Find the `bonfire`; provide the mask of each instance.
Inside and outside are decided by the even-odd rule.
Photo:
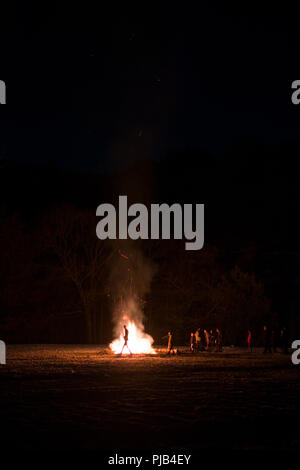
[[[134,322],[129,320],[126,325],[128,330],[128,349],[126,346],[123,350],[122,354],[130,355],[130,351],[134,354],[156,354],[155,350],[152,347],[153,341],[154,341],[152,337],[144,332],[143,328],[139,328]],[[110,345],[111,350],[116,354],[120,354],[122,350],[124,343],[124,336],[122,331],[119,338],[115,339]]]

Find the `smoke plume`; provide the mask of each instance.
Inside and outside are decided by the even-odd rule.
[[[123,330],[123,325],[128,323],[128,321],[133,321],[138,329],[142,332],[144,331],[144,313],[145,297],[150,291],[151,285],[151,281],[155,272],[155,267],[152,261],[146,258],[140,249],[135,246],[138,243],[130,240],[119,241],[119,248],[116,253],[112,262],[110,275],[109,279],[110,293],[113,303],[113,313],[114,337],[119,337]]]

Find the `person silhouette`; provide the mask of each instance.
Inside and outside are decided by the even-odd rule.
[[[264,346],[264,353],[272,353],[271,344],[271,337],[269,327],[265,325],[263,328]]]
[[[250,328],[248,331],[247,342],[248,348],[248,352],[252,352],[252,332]]]
[[[120,354],[122,354],[125,346],[126,346],[130,354],[132,354],[132,353],[128,345],[128,341],[129,333],[127,328],[125,324],[124,326],[124,343]]]
[[[173,336],[171,331],[169,331],[168,334],[168,354],[170,355],[172,350],[172,353],[174,353],[174,347]]]

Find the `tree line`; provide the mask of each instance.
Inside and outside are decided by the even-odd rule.
[[[20,216],[11,215],[2,219],[0,240],[2,256],[0,266],[1,289],[0,293],[1,337],[6,338],[7,342],[106,343],[112,339],[112,311],[114,307],[114,287],[110,274],[112,265],[120,255],[118,243],[98,240],[95,234],[95,215],[93,211],[70,205],[62,205],[46,212],[44,216],[27,223]],[[182,241],[168,240],[136,240],[135,247],[143,253],[144,259],[155,266],[149,292],[143,298],[146,331],[153,336],[158,345],[168,329],[175,332],[176,339],[182,343],[188,341],[190,332],[203,325],[209,328],[220,328],[223,332],[225,344],[244,344],[248,328],[259,331],[263,323],[276,324],[278,318],[272,311],[271,303],[266,295],[263,283],[258,280],[253,272],[243,269],[241,265],[224,263],[217,246],[207,245],[198,252],[185,252]],[[136,276],[133,268],[132,277]]]

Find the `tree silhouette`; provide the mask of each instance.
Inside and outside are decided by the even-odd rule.
[[[86,328],[86,338],[88,342],[97,342],[97,337],[96,319],[99,314],[99,306],[105,295],[105,283],[107,278],[109,261],[113,254],[112,246],[102,241],[98,240],[95,234],[95,218],[92,213],[69,206],[65,206],[56,210],[46,218],[44,230],[45,246],[56,256],[60,269],[64,276],[72,282],[78,293],[81,305],[82,312],[84,316]]]

